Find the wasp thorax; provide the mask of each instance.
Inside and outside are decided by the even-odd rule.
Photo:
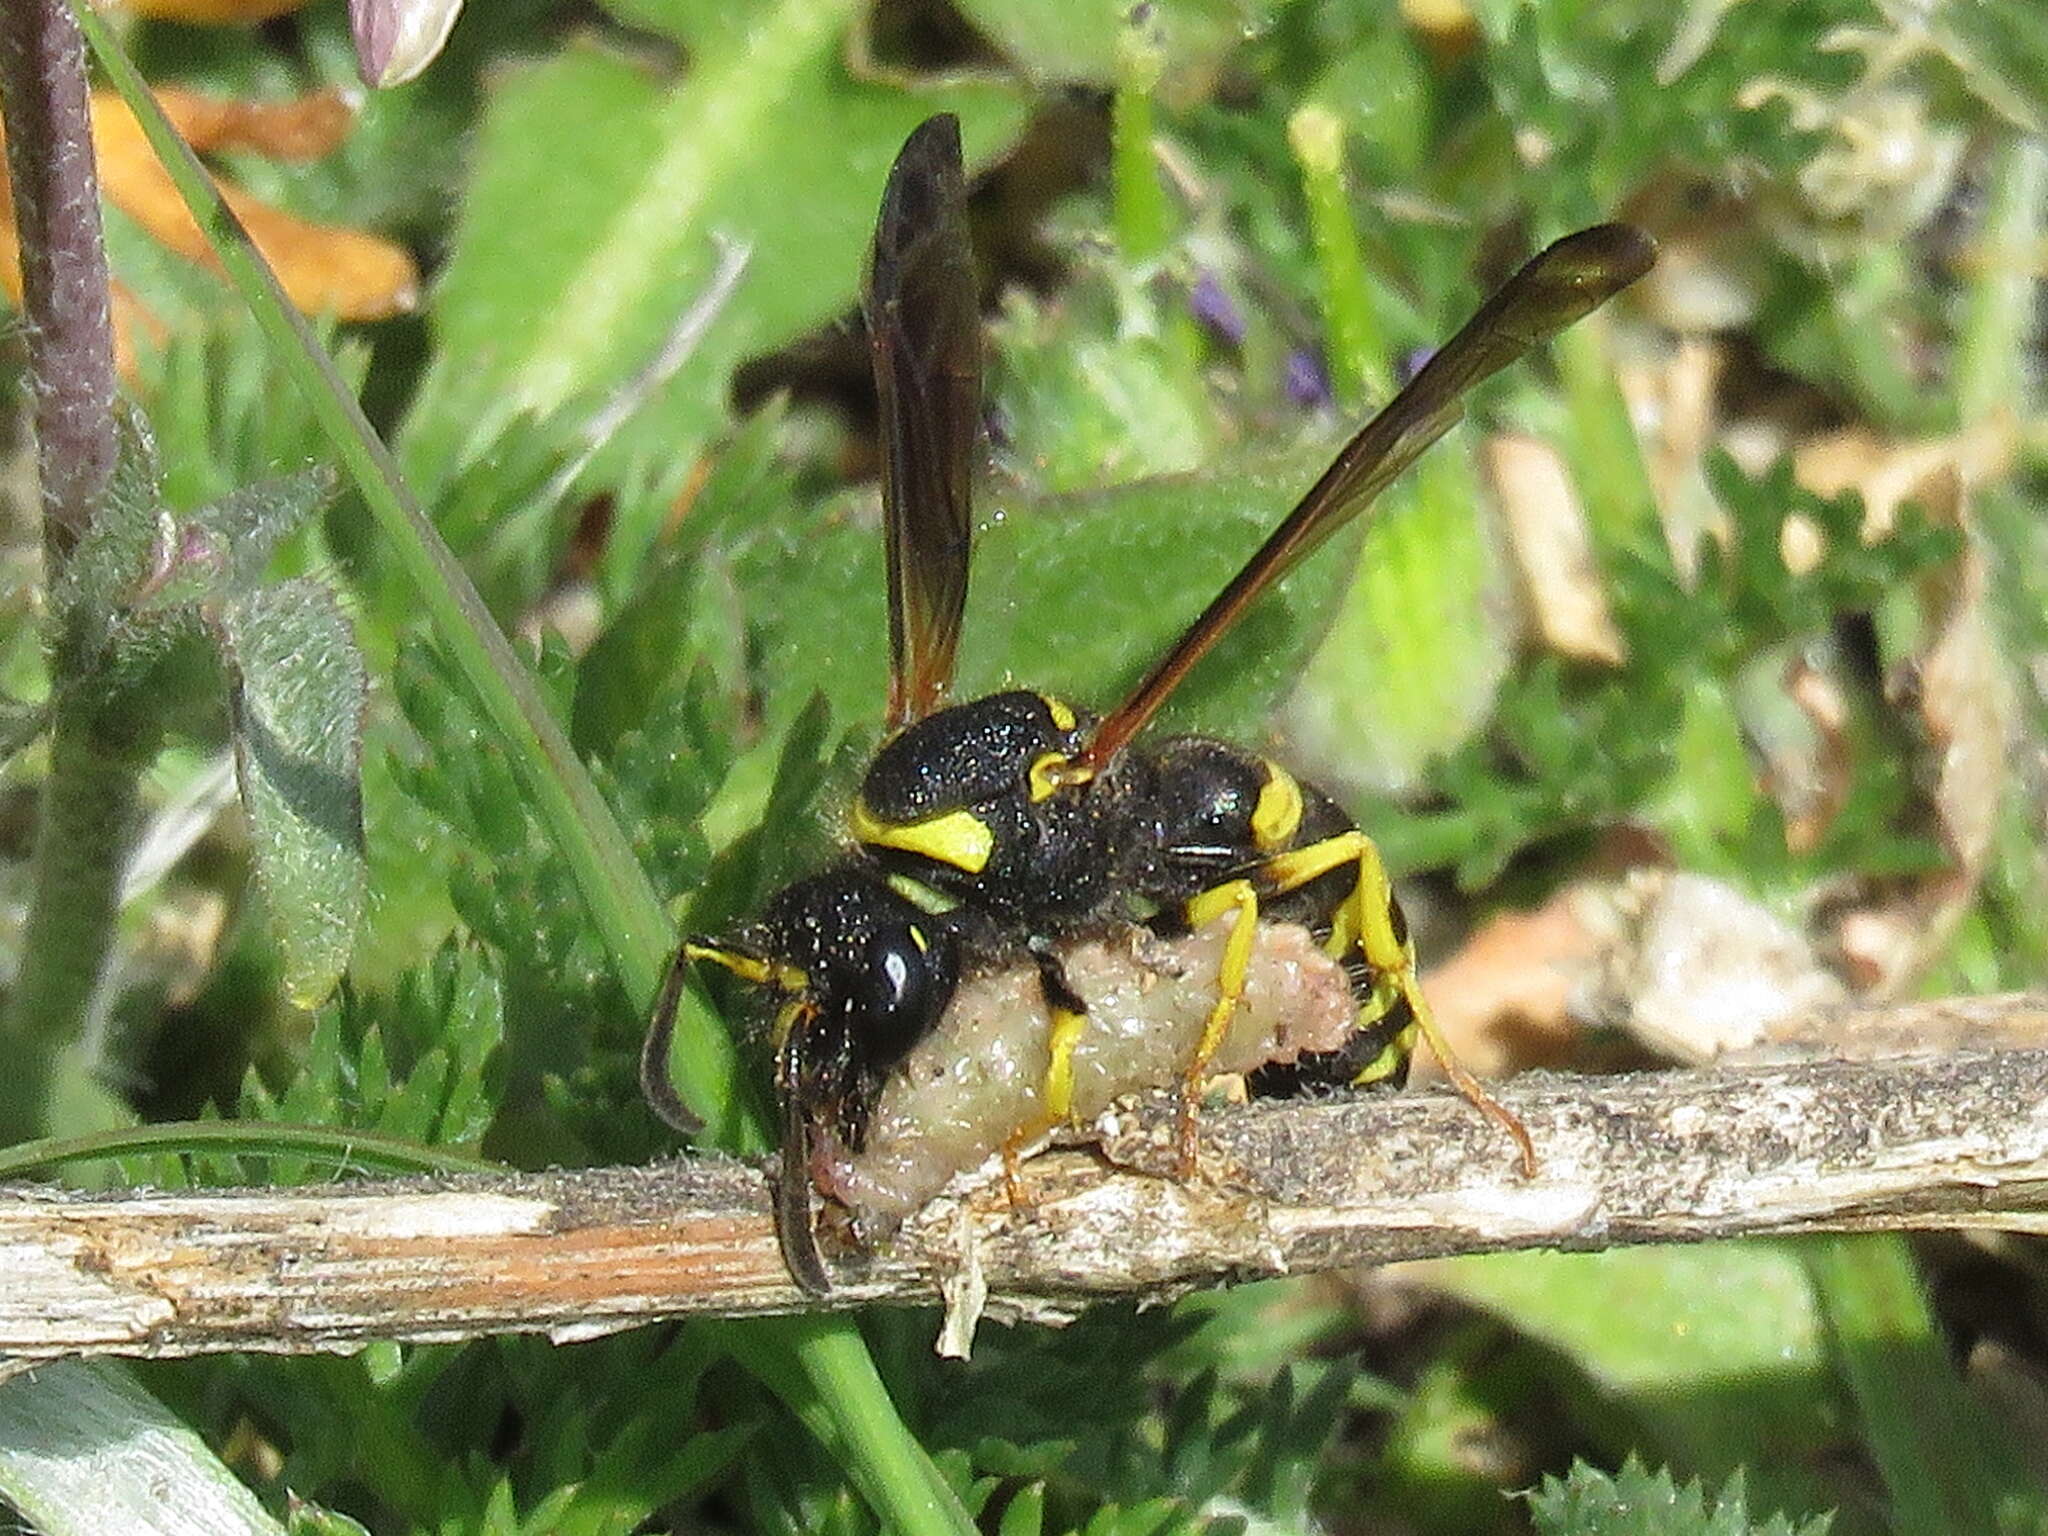
[[[862,803],[874,819],[891,824],[908,824],[1026,790],[1030,766],[1049,753],[1069,753],[1078,745],[1084,721],[1060,700],[1022,690],[997,694],[942,710],[908,727],[883,746],[870,767],[863,784]]]
[[[1048,788],[1047,764],[1063,763],[1077,752],[1091,721],[1054,697],[1016,690],[946,709],[914,724],[886,744],[872,765],[850,819],[855,839],[890,872],[910,878],[953,901],[970,903],[1000,922],[1061,929],[1070,918],[1100,910],[1115,879],[1122,828],[1120,787],[1114,777]]]

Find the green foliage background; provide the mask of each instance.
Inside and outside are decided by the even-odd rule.
[[[2006,412],[2015,462],[1975,497],[2001,643],[2021,676],[2017,757],[2042,750],[2048,469],[2039,380],[2048,22],[2024,7],[1475,2],[1446,28],[1383,4],[1202,0],[854,5],[853,0],[499,0],[474,6],[419,83],[369,98],[345,148],[310,168],[232,160],[241,181],[294,210],[403,237],[433,273],[420,316],[336,339],[418,494],[508,630],[527,637],[543,687],[680,923],[715,929],[830,847],[837,796],[877,730],[885,651],[868,399],[852,312],[878,185],[904,133],[934,110],[962,116],[991,297],[994,452],[962,669],[969,688],[1021,681],[1107,702],[1222,583],[1414,350],[1442,338],[1517,255],[1571,227],[1634,211],[1742,300],[1720,337],[1745,377],[1888,437],[1952,432]],[[987,1329],[971,1365],[933,1361],[924,1313],[862,1320],[896,1405],[989,1531],[1749,1531],[2048,1530],[2048,1502],[2022,1448],[2044,1428],[2038,1336],[1937,1314],[1903,1246],[1873,1242],[1497,1259],[1438,1267],[1426,1288],[1316,1281],[1198,1297],[1166,1314],[1099,1308],[1065,1331]],[[1528,654],[1506,628],[1469,427],[1243,625],[1175,702],[1172,724],[1276,741],[1284,733],[1457,925],[1557,888],[1623,826],[1786,907],[1830,880],[1902,877],[1940,864],[1915,763],[1873,679],[1856,695],[1857,772],[1827,839],[1796,855],[1744,752],[1743,682],[1803,647],[1855,644],[1894,657],[1900,593],[1957,557],[1957,535],[1912,517],[1882,546],[1859,544],[1860,509],[1716,458],[1708,474],[1733,542],[1683,581],[1658,523],[1611,359],[1664,345],[1672,312],[1656,299],[1580,332],[1484,395],[1479,415],[1553,440],[1583,491],[1627,664],[1604,671]],[[277,556],[342,584],[373,681],[363,760],[369,899],[347,986],[315,1011],[294,1009],[233,832],[216,833],[129,914],[135,958],[98,1060],[144,1117],[223,1113],[384,1131],[529,1166],[645,1160],[671,1151],[633,1080],[640,1025],[565,861],[458,674],[423,636],[412,590],[351,496]],[[685,1327],[559,1348],[531,1340],[156,1366],[141,1375],[273,1505],[310,1528],[437,1532],[874,1531],[857,1472],[804,1432],[710,1332]],[[249,319],[116,221],[116,268],[177,321],[135,380],[172,503],[189,507],[327,455]],[[327,0],[257,32],[137,25],[126,40],[152,80],[277,95],[352,77],[343,7]],[[2016,788],[1980,899],[1935,982],[1982,989],[2042,983],[2048,947],[2038,803]],[[749,246],[746,273],[687,361],[599,443],[585,428],[642,371],[713,271],[722,238]],[[1984,1337],[2026,1353],[2027,1412],[1998,1423],[1944,1348]],[[1876,122],[1899,153],[1946,165],[1925,203],[1841,164]],[[191,1156],[127,1170],[158,1181],[327,1177],[312,1164]],[[1773,558],[1790,513],[1831,533],[1833,557],[1804,579]],[[159,766],[166,796],[200,772],[220,737],[197,721]],[[19,693],[34,694],[39,654],[19,608],[0,651]],[[2032,1265],[1983,1279],[2012,1317],[2042,1317]],[[1302,404],[1286,382],[1304,358],[1325,359],[1339,406]],[[1243,324],[1234,340],[1200,322],[1189,294],[1206,280]],[[1334,164],[1309,139],[1321,113],[1339,130]],[[1943,1249],[1942,1274],[1986,1265]]]

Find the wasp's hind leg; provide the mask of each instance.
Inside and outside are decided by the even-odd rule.
[[[1255,871],[1262,888],[1275,895],[1293,891],[1336,869],[1355,864],[1357,874],[1352,890],[1333,913],[1329,952],[1341,958],[1355,945],[1371,971],[1372,981],[1359,1015],[1359,1028],[1374,1029],[1403,1003],[1413,1024],[1394,1033],[1374,1059],[1363,1064],[1351,1081],[1359,1086],[1385,1080],[1404,1069],[1414,1034],[1421,1035],[1457,1090],[1510,1135],[1517,1145],[1524,1174],[1532,1178],[1537,1170],[1534,1148],[1523,1122],[1489,1093],[1453,1053],[1437,1025],[1419,983],[1415,953],[1377,847],[1366,834],[1354,828],[1273,856]]]

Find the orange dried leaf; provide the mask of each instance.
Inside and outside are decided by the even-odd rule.
[[[1586,926],[1569,892],[1534,910],[1503,912],[1478,927],[1459,950],[1425,973],[1424,986],[1441,1028],[1467,1066],[1484,1077],[1559,1062],[1566,1056],[1577,1031],[1568,1005],[1573,991],[1582,984],[1597,955],[1597,938]],[[1425,1080],[1437,1074],[1420,1052],[1414,1069]]]
[[[159,105],[182,136],[200,153],[239,148],[274,160],[301,161],[318,159],[339,147],[354,122],[355,112],[337,90],[325,89],[284,101],[245,101],[208,96],[168,86],[155,92]]]
[[[221,183],[221,194],[276,272],[288,297],[299,309],[359,321],[385,318],[411,310],[417,299],[418,271],[403,248],[358,230],[310,223],[263,204],[231,184]],[[121,210],[172,251],[202,265],[214,264],[206,242],[128,109],[112,94],[100,93],[93,100],[94,138],[106,195]],[[245,118],[231,131],[239,143],[257,130]],[[206,124],[219,134],[231,132],[223,119]],[[189,99],[181,104],[189,117],[202,117]]]

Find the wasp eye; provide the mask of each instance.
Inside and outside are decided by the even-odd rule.
[[[869,939],[859,984],[854,989],[855,1026],[863,1040],[867,1057],[876,1066],[885,1070],[901,1059],[937,1021],[951,995],[954,976],[949,947],[933,945],[930,937],[911,924],[879,928]]]

